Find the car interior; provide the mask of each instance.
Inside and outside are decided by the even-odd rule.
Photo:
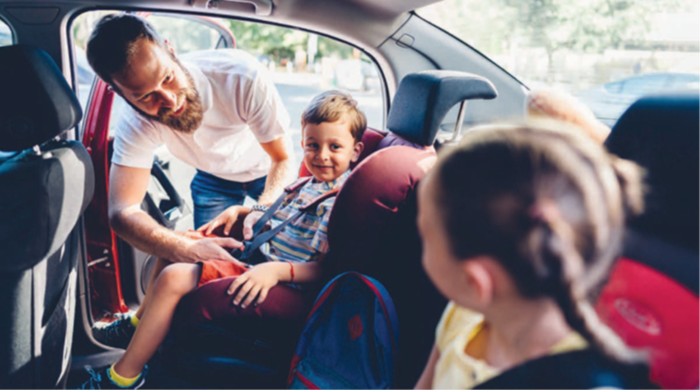
[[[279,26],[330,37],[363,53],[379,71],[382,126],[369,126],[362,139],[366,147],[336,199],[329,226],[331,276],[353,270],[381,281],[392,296],[399,317],[399,362],[395,387],[412,388],[423,370],[434,341],[435,328],[446,303],[425,275],[421,263],[421,245],[416,226],[416,185],[436,160],[436,151],[457,140],[462,126],[523,118],[527,86],[477,50],[412,11],[436,0],[389,1],[259,0],[71,0],[0,0],[0,22],[8,24],[13,44],[0,48],[0,91],[0,115],[0,243],[0,307],[9,319],[0,328],[0,388],[75,388],[87,378],[84,366],[106,367],[124,352],[99,344],[90,334],[94,323],[134,309],[142,299],[155,259],[131,247],[110,230],[107,216],[108,184],[112,139],[109,126],[117,98],[107,84],[95,78],[85,103],[77,95],[79,87],[76,47],[69,29],[80,14],[108,10],[173,15],[191,19],[226,18]],[[599,296],[596,311],[629,345],[649,352],[652,381],[663,388],[696,388],[700,386],[699,303],[698,143],[700,104],[697,93],[671,93],[646,96],[627,108],[604,145],[613,153],[636,162],[645,169],[648,188],[645,213],[631,222],[621,257]],[[148,387],[177,388],[284,388],[301,323],[288,324],[289,332],[264,332],[280,323],[243,322],[222,318],[192,324],[190,309],[207,297],[195,290],[183,299],[176,314],[176,324],[151,364]],[[193,221],[183,194],[172,181],[172,163],[155,160],[152,170],[152,186],[141,207],[163,226],[175,230],[187,229]],[[234,48],[239,39],[218,26],[216,48]],[[299,177],[310,175],[301,163]]]

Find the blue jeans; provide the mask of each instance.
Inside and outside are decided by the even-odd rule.
[[[196,229],[213,219],[230,206],[241,205],[247,196],[257,200],[264,190],[266,180],[266,176],[252,181],[243,183],[226,180],[202,171],[198,170],[191,183],[191,191],[194,208],[194,223]]]

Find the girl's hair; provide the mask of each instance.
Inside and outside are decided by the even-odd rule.
[[[613,332],[600,322],[589,302],[607,277],[621,246],[626,217],[642,211],[641,171],[634,163],[611,156],[598,144],[575,129],[564,129],[564,124],[539,123],[527,125],[501,125],[471,130],[463,138],[460,144],[441,158],[435,169],[437,203],[440,207],[453,254],[462,259],[488,255],[498,260],[510,274],[522,295],[530,298],[551,297],[556,301],[569,325],[593,345],[618,361],[633,362],[640,360],[640,355],[629,350]]]

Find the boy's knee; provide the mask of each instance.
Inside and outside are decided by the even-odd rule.
[[[183,295],[192,290],[197,285],[200,265],[194,264],[189,264],[179,263],[177,264],[173,264],[165,268],[160,274],[156,282],[158,289],[167,291],[173,293],[179,293]]]

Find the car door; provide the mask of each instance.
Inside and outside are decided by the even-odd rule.
[[[81,79],[78,89],[87,115],[83,125],[83,142],[90,153],[96,172],[95,198],[85,213],[85,228],[88,258],[86,275],[88,279],[88,311],[91,315],[87,323],[107,319],[114,313],[122,313],[138,306],[142,300],[156,259],[133,247],[115,235],[109,227],[107,210],[108,204],[108,184],[113,136],[112,128],[113,120],[126,105],[122,98],[115,94],[108,85],[94,76],[89,67],[82,72],[90,72],[93,78],[90,90]],[[193,226],[191,210],[182,194],[189,183],[170,172],[171,163],[177,164],[164,147],[156,151],[156,156],[151,172],[151,180],[141,207],[160,224],[170,229],[185,230]],[[212,18],[195,16],[151,13],[140,13],[159,29],[179,54],[197,50],[235,48],[235,38],[227,26]],[[76,50],[78,71],[86,67],[80,60],[80,50]],[[90,19],[101,17],[101,13],[88,13]]]

